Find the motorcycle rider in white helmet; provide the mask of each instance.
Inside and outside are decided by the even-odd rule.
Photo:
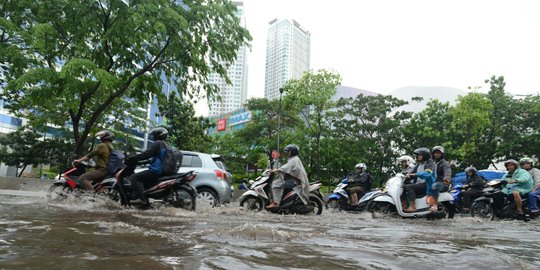
[[[348,177],[348,183],[347,190],[350,195],[350,205],[354,205],[358,204],[359,199],[358,194],[363,194],[366,192],[370,191],[374,180],[372,176],[366,172],[367,166],[363,163],[359,163],[355,165],[355,173]]]

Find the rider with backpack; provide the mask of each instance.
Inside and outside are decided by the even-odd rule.
[[[94,159],[96,165],[87,172],[81,175],[79,179],[82,183],[84,187],[87,191],[93,191],[92,181],[100,181],[107,177],[108,173],[108,165],[110,156],[113,151],[112,142],[114,139],[114,133],[108,130],[102,130],[96,134],[98,138],[102,143],[99,144],[97,148],[83,157],[74,161],[74,163],[80,163],[88,160],[92,158]]]
[[[144,194],[144,183],[153,182],[163,176],[170,175],[176,173],[172,168],[168,168],[168,162],[163,162],[167,159],[168,147],[165,141],[167,139],[168,131],[161,126],[150,131],[149,134],[153,136],[154,142],[150,148],[139,154],[131,157],[126,158],[126,163],[131,163],[151,158],[149,169],[130,176],[131,183],[133,190],[133,197],[130,201],[131,204],[149,205],[149,203]]]

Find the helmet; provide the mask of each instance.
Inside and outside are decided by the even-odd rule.
[[[397,160],[397,161],[400,165],[403,161],[406,161],[408,166],[410,166],[415,163],[413,158],[411,156],[405,155],[404,156],[400,156]]]
[[[465,171],[466,173],[471,172],[475,173],[476,175],[477,169],[475,167],[471,166],[470,166],[466,168]]]
[[[431,151],[432,154],[436,151],[438,150],[439,151],[443,154],[445,153],[445,149],[441,146],[435,146]]]
[[[518,162],[514,159],[510,159],[504,162],[504,164],[505,168],[508,164],[513,164],[517,167],[515,168],[519,167],[519,166]]]
[[[168,130],[162,127],[158,127],[153,129],[148,133],[153,136],[154,140],[164,140],[166,139],[168,134]]]
[[[286,152],[290,152],[291,154],[291,156],[295,156],[299,155],[299,150],[300,150],[298,146],[294,144],[290,144],[288,145],[284,148],[285,153]]]
[[[115,138],[114,133],[108,130],[104,130],[100,131],[96,134],[100,139],[102,141],[110,141],[112,142]]]
[[[424,161],[427,161],[430,157],[430,150],[428,148],[424,147],[415,149],[413,153],[418,156],[418,155],[422,155],[424,157]]]
[[[355,169],[361,169],[366,170],[367,168],[367,166],[363,163],[359,163],[355,165]]]
[[[521,158],[519,161],[519,164],[522,165],[525,163],[530,163],[532,167],[533,165],[534,167],[534,161],[533,159],[528,157],[523,157],[525,158]]]

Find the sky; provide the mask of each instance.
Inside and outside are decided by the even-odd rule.
[[[248,97],[264,97],[266,38],[269,22],[275,18],[294,19],[311,33],[311,70],[328,69],[341,73],[343,85],[385,94],[401,87],[414,86],[445,86],[465,90],[469,87],[485,86],[484,81],[493,75],[504,76],[507,83],[506,90],[514,94],[532,94],[540,92],[540,1],[536,0],[449,0],[368,0],[244,0],[246,26],[253,38],[247,57],[248,72]]]

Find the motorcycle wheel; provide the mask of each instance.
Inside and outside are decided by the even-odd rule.
[[[175,188],[173,192],[174,199],[171,203],[173,207],[177,208],[181,208],[188,211],[194,211],[196,207],[196,196],[193,192],[193,191],[185,187],[180,186],[182,187]]]
[[[105,186],[95,191],[97,195],[116,202],[120,201],[120,195],[118,190],[114,188],[109,186]]]
[[[262,199],[259,198],[254,196],[246,196],[246,197],[242,199],[240,203],[240,207],[243,207],[249,210],[254,211],[262,211],[264,204],[262,200]]]
[[[321,201],[318,198],[310,196],[309,198],[311,206],[313,207],[313,213],[317,215],[321,215],[323,210],[323,206]]]
[[[50,200],[59,200],[66,199],[68,196],[72,191],[70,187],[62,185],[54,185],[50,187],[48,192],[47,197]]]
[[[377,218],[390,216],[391,214],[395,214],[396,212],[395,206],[390,203],[386,202],[370,201],[366,207],[367,211],[371,213],[373,218]]]
[[[472,216],[475,217],[479,217],[483,219],[489,220],[493,220],[494,218],[494,210],[493,206],[489,203],[485,201],[479,201],[473,203],[470,210]]]
[[[330,199],[327,204],[330,211],[333,212],[337,212],[341,211],[340,204],[338,199]]]

